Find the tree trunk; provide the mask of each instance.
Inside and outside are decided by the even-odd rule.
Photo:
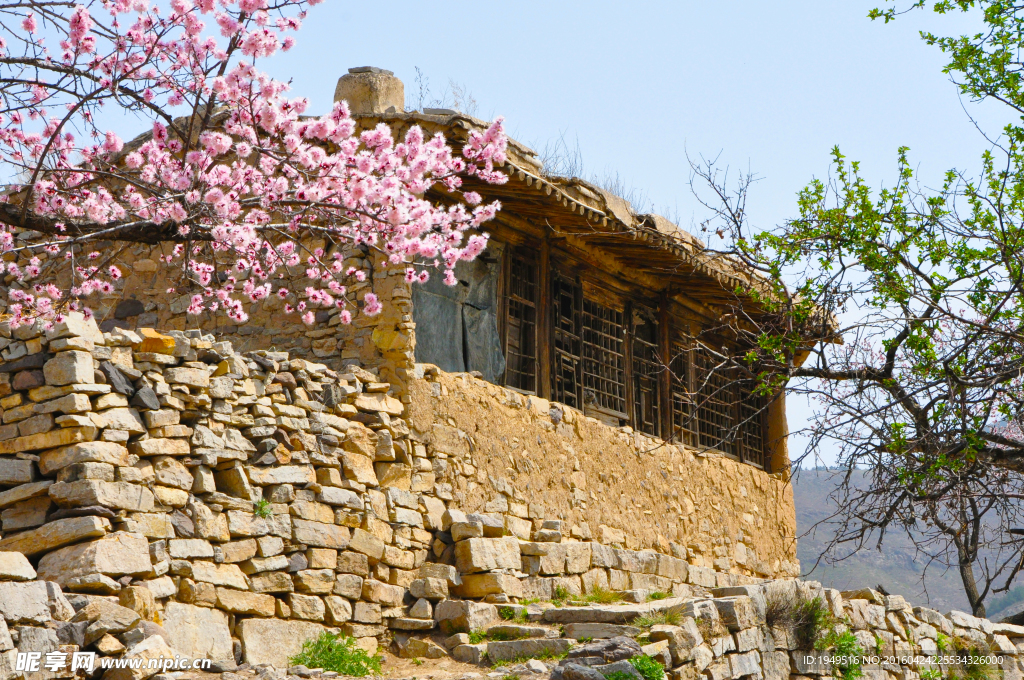
[[[966,550],[958,545],[959,563],[959,569],[963,583],[965,592],[971,606],[973,615],[984,618],[986,615],[986,610],[981,595],[979,594],[973,570],[973,562],[968,555]]]

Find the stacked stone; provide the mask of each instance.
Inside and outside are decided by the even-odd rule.
[[[78,611],[98,601],[127,607],[145,621],[162,623],[166,642],[187,656],[279,662],[326,626],[357,638],[369,649],[390,629],[402,635],[434,629],[440,605],[454,597],[509,603],[521,598],[551,599],[560,592],[578,595],[603,589],[627,591],[627,599],[645,601],[648,593],[701,594],[706,587],[739,585],[752,579],[690,566],[679,556],[626,549],[591,540],[589,528],[545,518],[543,505],[523,503],[520,492],[507,485],[476,514],[457,509],[449,480],[465,433],[436,422],[425,432],[409,427],[403,404],[375,372],[351,365],[339,371],[276,351],[236,352],[231,344],[197,332],[116,329],[102,334],[94,322],[74,315],[52,327],[0,328],[3,361],[0,365],[0,551],[15,551],[31,559],[40,582],[58,583]],[[95,638],[84,647],[106,654],[126,654],[135,640],[114,642]],[[597,532],[605,542],[624,543],[622,533],[602,525]]]

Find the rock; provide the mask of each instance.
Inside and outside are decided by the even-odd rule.
[[[449,595],[448,582],[441,579],[428,577],[414,580],[410,583],[409,588],[410,594],[416,598],[425,598],[429,600],[440,600],[447,599]]]
[[[350,537],[349,528],[341,526],[321,523],[296,518],[292,520],[293,534],[293,540],[298,543],[302,543],[310,546],[343,550],[349,545]]]
[[[374,560],[380,560],[383,555],[385,546],[384,542],[379,538],[360,528],[355,528],[352,534],[351,541],[349,548],[351,550],[363,554]]]
[[[9,624],[24,623],[41,625],[52,619],[50,609],[48,605],[49,597],[46,583],[39,581],[29,581],[25,582],[0,582],[0,616]]]
[[[0,552],[0,580],[15,581],[26,581],[35,579],[37,573],[32,567],[25,555],[19,552]]]
[[[310,595],[304,595],[297,593],[290,593],[288,596],[288,604],[291,610],[291,616],[295,618],[313,621],[323,621],[326,615],[325,606],[322,600],[318,597]]]
[[[667,641],[674,666],[690,661],[693,649],[701,645],[704,641],[693,617],[686,617],[679,626],[667,625],[657,625],[652,627],[650,633],[650,641]]]
[[[334,595],[330,595],[324,598],[324,602],[326,611],[326,620],[328,624],[337,625],[350,621],[352,619],[353,611],[351,603],[348,599]]]
[[[45,495],[49,487],[53,482],[52,480],[42,480],[44,481],[23,484],[0,493],[0,509],[34,498]]]
[[[55,520],[35,529],[8,536],[0,541],[0,550],[19,552],[31,556],[50,551],[84,539],[101,537],[107,534],[111,527],[110,521],[104,518],[91,516]]]
[[[160,333],[150,328],[141,328],[137,330],[138,335],[142,337],[142,342],[137,345],[134,349],[138,352],[145,353],[154,353],[171,355],[174,351],[176,343],[174,338]]]
[[[129,398],[133,396],[136,391],[131,381],[123,374],[119,368],[109,361],[100,362],[100,369],[105,376],[113,392],[124,395]]]
[[[584,638],[599,639],[607,639],[620,636],[631,637],[636,637],[642,632],[640,628],[634,626],[599,623],[570,623],[565,626],[565,637],[579,640]]]
[[[606,664],[631,658],[642,653],[640,646],[635,640],[624,636],[615,637],[582,645],[568,651],[567,658],[600,657]]]
[[[109,633],[121,633],[128,630],[141,620],[139,614],[133,610],[120,606],[102,598],[96,598],[77,612],[71,620],[72,623],[86,622],[89,624],[85,632],[85,644],[88,645]]]
[[[175,367],[165,369],[163,374],[166,381],[171,384],[183,384],[191,387],[204,388],[209,387],[210,381],[210,375],[208,371],[200,368]]]
[[[268,664],[281,668],[288,668],[290,658],[300,653],[304,640],[317,638],[325,629],[322,625],[308,621],[269,619],[244,619],[238,625],[237,630],[243,651],[243,660],[251,665]]]
[[[506,641],[497,641],[489,642],[487,649],[488,659],[494,663],[500,663],[504,661],[526,657],[547,656],[560,655],[570,650],[574,646],[574,641],[562,638],[553,639],[530,639]]]
[[[642,680],[642,676],[636,668],[626,660],[622,660],[613,663],[594,666],[593,668],[605,677],[615,674],[620,678],[627,677],[633,680]]]
[[[98,427],[117,430],[126,431],[132,434],[146,433],[147,429],[138,410],[128,407],[118,407],[109,409],[96,413],[92,413],[91,417]]]
[[[455,589],[460,597],[474,599],[483,598],[489,595],[503,594],[509,597],[522,598],[524,594],[522,583],[518,578],[510,574],[500,573],[478,573],[464,575],[462,585]]]
[[[474,538],[456,543],[455,553],[457,570],[462,574],[503,569],[511,569],[520,570],[522,562],[518,540],[514,537],[503,538]]]
[[[454,566],[443,564],[427,562],[421,565],[418,573],[421,578],[433,578],[446,580],[449,586],[457,586],[461,584],[461,578],[458,571]],[[353,541],[356,539],[354,535]]]
[[[49,475],[56,471],[77,463],[92,462],[107,463],[116,466],[128,466],[128,449],[120,443],[101,441],[92,441],[79,443],[45,451],[40,455],[39,466],[41,474]]]
[[[383,393],[359,393],[356,398],[354,405],[359,411],[384,412],[391,416],[401,416],[404,411],[404,407],[401,401]]]
[[[58,386],[84,383],[92,385],[95,381],[93,371],[93,360],[90,353],[81,351],[64,351],[57,354],[42,366],[46,384]]]
[[[453,522],[450,528],[450,532],[454,541],[460,541],[472,538],[483,537],[483,524],[479,522]]]
[[[441,647],[429,639],[423,639],[410,637],[404,641],[400,640],[398,642],[399,658],[423,658],[438,659],[447,657],[446,651]]]
[[[51,580],[63,585],[73,578],[95,573],[99,573],[112,576],[143,574],[152,571],[148,540],[143,536],[126,532],[116,532],[97,540],[70,546],[50,552],[40,559],[37,570],[40,579]]]
[[[146,638],[128,649],[122,658],[127,659],[141,659],[140,668],[112,668],[103,673],[103,680],[145,680],[160,672],[159,663],[153,668],[149,668],[149,660],[166,659],[175,658],[175,652],[159,634]]]
[[[52,485],[48,491],[50,497],[61,507],[71,507],[95,505],[138,512],[148,512],[154,509],[154,495],[148,488],[135,484],[124,482],[106,482],[97,480],[85,479],[69,483],[59,482]]]
[[[158,398],[154,390],[147,386],[138,390],[130,400],[129,405],[135,408],[147,410],[159,410],[161,405]]]
[[[98,573],[94,573],[83,576],[69,579],[65,585],[67,589],[73,592],[81,592],[105,595],[117,594],[121,589],[120,583],[107,576]]]
[[[728,627],[732,632],[751,627],[757,624],[756,612],[751,598],[747,596],[740,596],[736,597],[717,598],[713,601],[718,610],[722,624]]]
[[[434,620],[438,622],[442,631],[449,635],[457,633],[466,633],[480,629],[484,629],[501,620],[496,607],[492,604],[460,600],[445,600],[438,603],[434,609]]]
[[[158,617],[158,609],[153,591],[148,588],[141,586],[127,586],[122,588],[118,595],[118,601],[120,605],[133,610],[144,620],[152,620]]]
[[[605,680],[605,676],[600,672],[590,667],[572,663],[568,663],[561,667],[561,674],[562,680]]]
[[[164,607],[162,615],[163,627],[167,632],[167,643],[187,657],[211,659],[217,661],[233,660],[232,644],[227,615],[223,611],[176,602],[168,602]]]
[[[0,512],[0,518],[3,530],[9,532],[41,526],[46,522],[47,514],[53,505],[48,497],[40,497],[21,502]]]
[[[22,460],[0,459],[0,485],[18,485],[32,482],[34,478],[34,473],[32,461],[28,460]]]
[[[243,590],[248,590],[248,585],[244,574],[236,564],[216,564],[204,561],[195,561],[190,563],[190,577],[196,581]]]
[[[246,468],[251,483],[260,486],[283,484],[305,485],[315,482],[315,475],[312,466],[306,465],[302,466],[287,466],[260,468],[254,467]]]
[[[496,638],[503,637],[507,639],[541,638],[547,635],[549,629],[539,626],[531,626],[506,623],[488,627],[488,634],[492,635]]]
[[[457,661],[471,664],[480,665],[487,655],[488,643],[483,643],[479,644],[464,644],[456,646],[452,651],[452,657]]]
[[[0,455],[26,452],[63,446],[75,443],[94,440],[97,433],[97,428],[91,425],[82,427],[68,427],[37,434],[0,441]],[[0,480],[3,480],[3,470],[0,466]],[[0,481],[0,485],[6,482]]]

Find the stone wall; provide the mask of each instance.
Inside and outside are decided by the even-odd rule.
[[[410,423],[413,438],[424,444],[437,480],[460,509],[508,512],[528,528],[524,520],[561,519],[567,529],[566,535],[583,541],[594,540],[630,548],[651,548],[714,571],[765,577],[800,573],[795,556],[796,542],[795,509],[787,472],[771,474],[716,453],[702,453],[622,428],[612,428],[569,407],[515,392],[466,375],[450,375],[427,369],[424,379],[411,381]]]
[[[231,344],[199,331],[99,330],[95,322],[75,315],[51,328],[0,329],[3,361],[0,365],[0,558],[14,560],[25,583],[0,588],[37,589],[24,597],[0,595],[0,615],[10,626],[42,627],[0,642],[0,653],[70,645],[112,655],[144,653],[154,634],[185,656],[281,664],[323,626],[357,638],[368,649],[402,631],[432,631],[443,617],[437,603],[468,597],[498,603],[607,589],[691,595],[754,581],[753,575],[794,571],[781,542],[751,540],[755,532],[777,532],[780,519],[760,517],[786,490],[785,483],[721,459],[699,458],[680,450],[643,453],[653,442],[630,437],[566,410],[553,417],[549,406],[466,376],[447,376],[426,365],[410,371],[408,407],[377,371],[351,366],[343,372],[272,350],[237,353]],[[618,499],[635,485],[632,475],[692,519],[665,538],[612,514],[588,492]],[[711,532],[700,489],[675,480],[698,474],[697,484],[721,475],[722,488],[752,499],[741,516],[719,504],[728,532]],[[623,458],[623,467],[606,474],[585,459],[600,451]],[[469,395],[498,420],[475,422],[461,404]],[[522,440],[524,450],[496,448],[498,426]],[[540,494],[569,464],[576,468],[567,487]]]

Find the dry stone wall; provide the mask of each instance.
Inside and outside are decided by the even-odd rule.
[[[232,344],[198,331],[100,330],[94,321],[73,316],[51,327],[0,328],[0,565],[14,564],[0,573],[0,621],[14,630],[9,642],[0,634],[0,678],[12,677],[13,652],[92,650],[110,656],[171,652],[231,666],[237,662],[285,664],[306,639],[327,628],[357,638],[368,650],[397,636],[435,631],[461,612],[461,601],[511,602],[618,589],[641,601],[652,591],[684,596],[707,594],[707,588],[747,584],[768,570],[794,570],[791,561],[773,565],[744,547],[742,560],[718,562],[674,540],[653,541],[661,552],[646,547],[643,531],[626,532],[628,519],[588,527],[583,501],[543,495],[495,467],[507,458],[493,451],[491,463],[480,459],[481,434],[461,419],[420,408],[374,370],[351,365],[340,371],[277,351],[236,352]],[[499,389],[468,376],[445,376],[429,365],[409,371],[406,393],[459,406],[454,391]],[[505,390],[488,395],[492,408],[521,414],[546,433],[573,421],[585,440],[601,427],[567,411],[551,425],[551,411]],[[740,555],[741,537],[715,534],[729,555]],[[608,477],[608,489],[629,480]],[[505,423],[532,436],[523,423]]]

